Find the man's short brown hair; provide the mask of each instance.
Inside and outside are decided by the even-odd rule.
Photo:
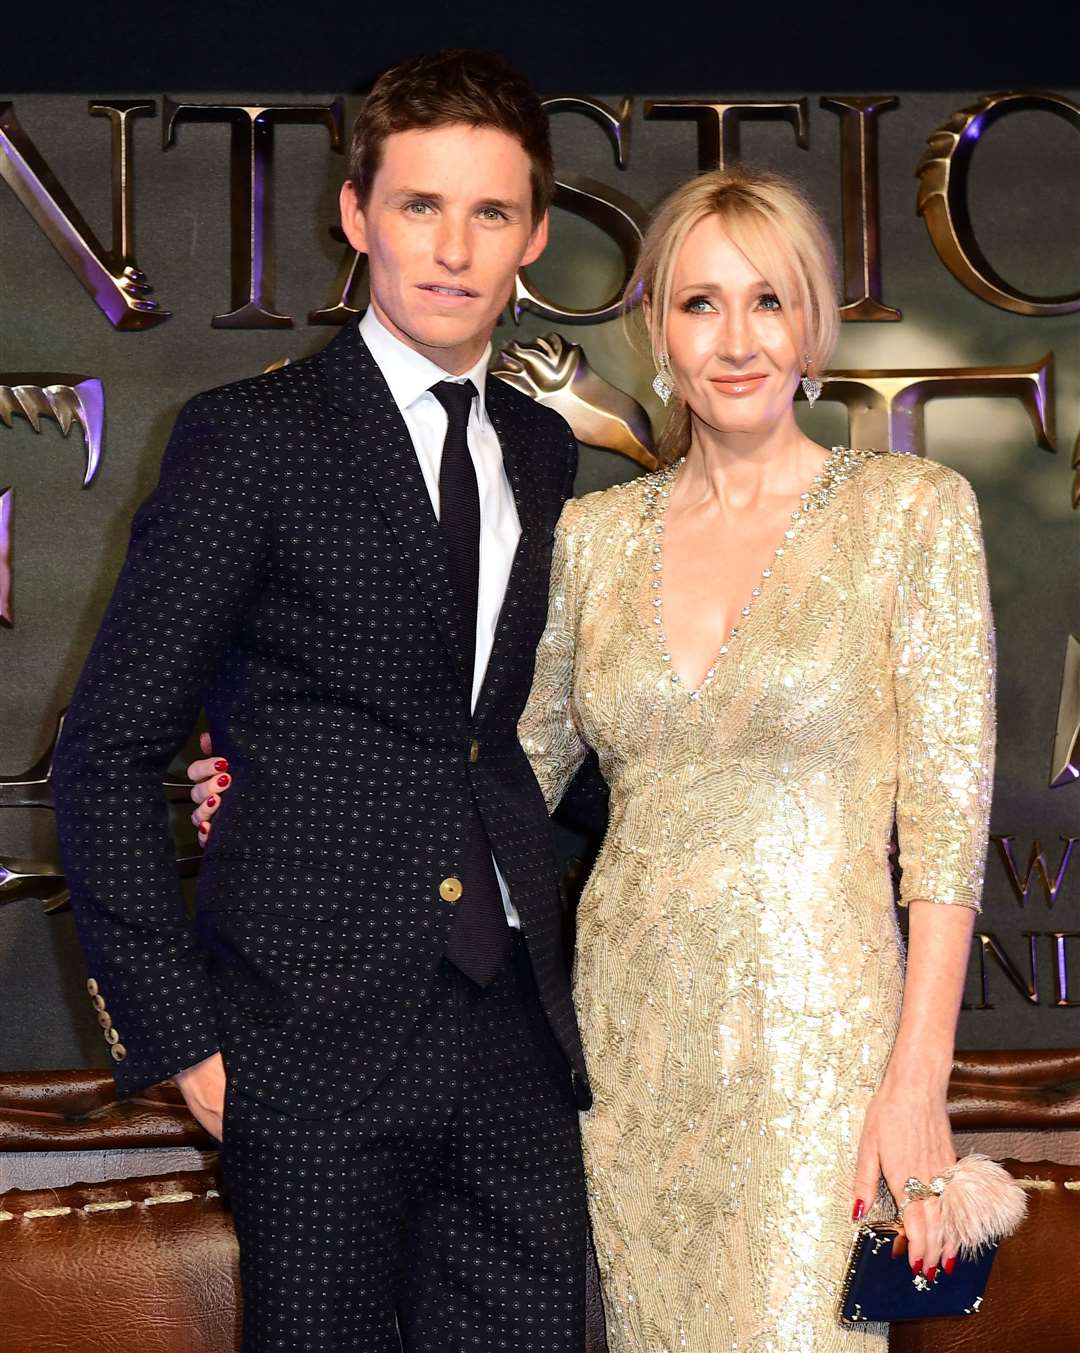
[[[537,96],[525,78],[494,53],[461,49],[450,49],[422,55],[391,68],[377,79],[355,123],[349,155],[349,175],[362,205],[366,207],[373,182],[381,162],[383,143],[393,133],[461,123],[500,130],[516,138],[530,158],[533,222],[538,222],[550,204],[554,189],[554,168],[547,117]]]

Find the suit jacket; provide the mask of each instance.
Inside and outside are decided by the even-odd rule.
[[[563,419],[496,379],[488,384],[487,410],[500,441],[522,528],[482,692],[471,714],[444,543],[405,424],[353,322],[319,353],[294,365],[197,396],[182,409],[164,457],[158,486],[134,517],[129,554],[66,719],[55,768],[61,850],[97,1007],[122,1095],[158,1081],[220,1049],[236,1088],[300,1118],[348,1110],[370,1093],[406,1046],[452,926],[463,861],[471,801],[476,804],[523,925],[544,1011],[569,1064],[579,1104],[590,1100],[562,947],[553,837],[544,801],[516,734],[545,618],[553,531],[576,470],[576,442]],[[185,910],[160,781],[204,704],[217,751],[228,758],[234,782],[216,818],[201,872],[195,921]]]

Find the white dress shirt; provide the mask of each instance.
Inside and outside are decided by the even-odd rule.
[[[390,333],[370,305],[360,323],[360,332],[408,428],[435,516],[440,516],[439,478],[443,446],[448,426],[448,414],[429,389],[440,381],[472,381],[477,391],[467,426],[467,442],[477,479],[480,509],[479,574],[471,709],[475,709],[488,664],[511,567],[520,536],[520,523],[505,469],[498,438],[486,412],[485,397],[490,344],[472,369],[454,377]],[[507,886],[496,861],[495,868],[509,925],[520,929],[520,919],[510,900]]]

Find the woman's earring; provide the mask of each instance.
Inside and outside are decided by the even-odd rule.
[[[805,369],[801,381],[801,385],[807,401],[812,408],[822,393],[823,385],[821,381],[809,375],[810,358],[808,354],[805,360]]]
[[[673,393],[673,387],[670,378],[667,353],[662,351],[659,358],[657,373],[652,383],[652,388],[665,406],[669,403]]]

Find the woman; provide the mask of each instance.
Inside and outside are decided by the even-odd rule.
[[[628,295],[640,294],[661,390],[675,399],[661,442],[665,469],[566,505],[555,542],[550,610],[520,735],[552,809],[591,747],[612,789],[609,831],[578,910],[575,994],[596,1101],[583,1126],[593,1228],[601,1266],[611,1353],[829,1353],[887,1345],[884,1326],[846,1332],[836,1321],[840,1287],[856,1220],[876,1204],[881,1178],[898,1201],[910,1176],[926,1181],[955,1161],[944,1101],[973,918],[979,906],[992,776],[993,640],[977,510],[970,486],[947,468],[909,456],[819,447],[797,428],[792,398],[827,365],[838,328],[829,245],[817,216],[791,184],[742,169],[705,175],[677,190],[652,223]],[[913,1202],[905,1213],[909,1266],[945,1283],[953,1263],[935,1199]],[[895,817],[910,925],[907,971],[893,906],[888,844]]]

